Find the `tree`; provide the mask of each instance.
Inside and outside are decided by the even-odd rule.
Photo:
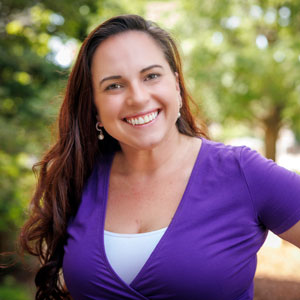
[[[258,127],[264,131],[265,153],[267,157],[276,160],[276,143],[280,129],[285,125],[291,127],[295,132],[299,132],[300,114],[299,89],[300,85],[300,42],[300,4],[295,1],[258,1],[200,1],[196,0],[187,2],[178,1],[178,9],[182,11],[182,20],[175,29],[178,35],[183,37],[183,49],[186,55],[187,72],[195,95],[203,101],[206,112],[211,121],[219,122],[225,124],[233,120],[246,123],[253,128]]]
[[[100,10],[94,1],[88,0],[62,1],[34,1],[22,0],[16,1],[0,0],[0,124],[1,128],[0,135],[1,146],[0,153],[0,252],[7,251],[14,248],[17,232],[24,220],[26,208],[33,191],[35,180],[31,170],[32,164],[39,159],[42,153],[51,142],[51,136],[49,132],[49,126],[54,123],[61,98],[60,94],[67,77],[68,69],[57,63],[50,41],[54,38],[58,39],[63,43],[71,38],[80,41],[85,37],[89,25],[87,12]],[[71,21],[66,21],[68,17]]]

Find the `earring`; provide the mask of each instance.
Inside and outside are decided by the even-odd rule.
[[[99,133],[98,138],[99,140],[103,140],[104,139],[104,135],[102,129],[101,130],[101,125],[100,124],[102,123],[98,122],[96,124],[96,129]]]
[[[182,100],[180,96],[179,95],[178,100],[179,104],[178,102],[179,106],[178,117],[178,120],[181,116],[180,110],[182,107]]]

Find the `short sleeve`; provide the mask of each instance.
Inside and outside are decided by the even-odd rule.
[[[284,168],[279,166],[271,160],[265,158],[256,152],[246,147],[241,150],[241,156],[240,160],[241,166],[258,219],[266,228],[272,231],[276,234],[281,234],[297,223],[300,219],[300,176],[293,172],[289,171]]]

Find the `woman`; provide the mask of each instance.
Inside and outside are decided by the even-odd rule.
[[[256,254],[265,240],[268,228],[300,248],[300,177],[280,167],[245,147],[231,147],[208,140],[203,125],[195,122],[189,107],[189,96],[185,88],[178,51],[169,34],[152,23],[134,15],[114,17],[100,25],[84,41],[69,80],[64,101],[60,112],[58,141],[39,164],[40,168],[39,182],[31,205],[31,215],[21,234],[21,243],[24,249],[41,259],[41,267],[36,276],[37,299],[165,299],[244,300],[253,298],[253,280],[256,264]],[[64,287],[61,270],[69,293]]]

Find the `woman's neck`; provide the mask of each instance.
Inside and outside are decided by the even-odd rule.
[[[142,176],[153,175],[173,166],[183,160],[190,152],[195,147],[200,148],[201,140],[178,133],[178,135],[170,140],[164,142],[149,150],[140,150],[122,145],[122,151],[117,154],[113,166],[113,170],[119,174],[128,175],[135,175]]]

